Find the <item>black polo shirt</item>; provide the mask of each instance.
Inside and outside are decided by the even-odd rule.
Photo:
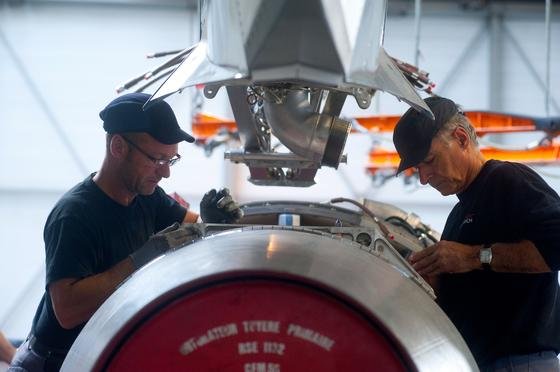
[[[145,243],[152,234],[163,229],[177,221],[182,222],[187,211],[170,197],[159,187],[150,195],[138,195],[129,206],[122,206],[110,198],[94,183],[92,174],[62,196],[49,215],[44,230],[44,237],[46,253],[46,289],[50,283],[65,278],[83,278],[104,272],[125,258]],[[39,305],[33,323],[32,332],[41,343],[55,349],[68,350],[85,324],[67,330],[62,328],[55,317],[50,297],[46,291]]]
[[[543,179],[528,167],[515,163],[489,160],[468,189],[458,195],[459,201],[450,214],[442,235],[442,239],[473,245],[500,242],[516,242],[526,239],[533,242],[553,272],[538,274],[502,273],[479,270],[461,274],[441,274],[437,301],[463,336],[479,365],[487,364],[497,358],[514,354],[526,354],[546,350],[560,351],[560,296],[557,273],[560,267],[560,200],[557,193],[547,185]]]

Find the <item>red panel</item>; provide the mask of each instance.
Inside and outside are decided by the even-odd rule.
[[[257,281],[232,282],[204,289],[175,301],[140,326],[119,350],[109,364],[109,371],[297,371],[405,371],[403,364],[388,341],[355,311],[333,298],[309,288],[282,282],[261,280]]]

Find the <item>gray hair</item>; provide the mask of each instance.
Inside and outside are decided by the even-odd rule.
[[[448,136],[455,128],[459,127],[463,128],[467,133],[472,143],[478,148],[478,141],[475,128],[466,116],[462,112],[458,112],[449,120],[443,125],[438,134],[438,136],[446,140],[450,138]]]

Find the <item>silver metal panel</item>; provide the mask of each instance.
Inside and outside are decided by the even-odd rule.
[[[375,64],[362,68],[357,67],[352,69],[348,77],[348,81],[358,84],[362,84],[366,86],[371,86],[391,94],[404,101],[417,110],[433,118],[433,114],[412,86],[406,79],[395,63],[391,59],[387,54],[383,48],[379,48]]]
[[[202,12],[202,37],[198,47],[184,61],[154,95],[152,99],[161,99],[186,87],[198,84],[222,85],[261,84],[284,82],[294,82],[304,85],[308,83],[325,88],[350,92],[354,89],[363,88],[387,91],[422,111],[431,114],[429,109],[397,68],[392,68],[381,47],[383,40],[386,12],[386,0],[366,0],[357,33],[351,34],[350,29],[355,26],[347,24],[345,18],[341,16],[341,8],[351,5],[340,0],[305,1],[289,0],[266,1],[260,0],[223,2],[214,0],[206,0]]]
[[[98,360],[105,358],[111,348],[125,332],[130,330],[141,317],[152,309],[164,298],[169,299],[179,289],[183,290],[221,278],[251,273],[289,278],[322,286],[327,290],[343,294],[350,300],[370,312],[388,329],[409,355],[418,371],[472,371],[478,369],[466,345],[453,325],[430,297],[403,273],[383,259],[360,250],[358,244],[311,233],[285,230],[264,229],[249,231],[234,230],[207,238],[155,260],[134,274],[104,303],[87,324],[73,345],[62,367],[62,371],[91,371]]]
[[[338,117],[347,95],[353,96],[361,109],[368,108],[376,91],[381,90],[394,95],[418,110],[433,118],[433,114],[398,67],[382,48],[387,4],[386,0],[366,0],[350,4],[341,0],[259,0],[233,1],[205,0],[201,10],[201,40],[195,48],[152,96],[151,101],[162,99],[186,87],[204,83],[205,98],[213,98],[222,86],[227,87],[243,146],[248,145],[242,152],[235,154],[235,161],[247,164],[250,169],[250,182],[260,185],[293,186],[305,187],[314,184],[315,171],[322,166],[337,168],[344,158],[343,152],[351,125]],[[290,163],[270,145],[273,135],[292,153],[310,161],[312,165],[302,170]],[[261,153],[281,165],[277,167],[245,157],[249,154]],[[350,7],[358,10],[359,16],[345,16]],[[322,97],[329,97],[321,112]],[[244,89],[247,103],[242,102]]]
[[[204,84],[211,81],[216,82],[228,81],[233,85],[244,85],[242,78],[247,76],[247,71],[229,66],[220,66],[213,63],[207,57],[209,45],[204,40],[199,42],[192,52],[189,55],[175,70],[153,96],[152,99],[161,99],[180,91],[187,86],[193,86],[199,84]],[[232,82],[239,79],[239,84],[233,84]],[[186,80],[190,81],[188,85],[183,84]]]

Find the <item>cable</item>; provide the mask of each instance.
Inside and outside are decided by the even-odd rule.
[[[147,88],[160,80],[167,77],[168,76],[174,71],[176,71],[174,69],[170,69],[170,70],[164,72],[158,76],[153,79],[149,81],[145,84],[136,89],[136,92],[142,92]]]
[[[122,92],[131,88],[138,83],[143,80],[148,80],[152,78],[159,73],[164,70],[179,64],[183,62],[186,57],[195,49],[198,44],[191,45],[192,46],[181,51],[171,58],[158,66],[152,70],[144,73],[127,81],[116,88],[117,93],[122,93]]]
[[[400,226],[404,228],[410,233],[416,236],[417,236],[417,232],[415,228],[408,222],[404,219],[398,216],[390,216],[386,218],[385,217],[385,221]],[[393,222],[393,220],[395,221],[397,222]]]
[[[346,202],[350,203],[358,207],[365,213],[369,216],[377,223],[379,227],[382,232],[387,238],[392,240],[393,238],[389,231],[374,213],[369,209],[362,204],[352,199],[340,197],[338,198],[334,198],[330,200],[331,204]]]
[[[423,235],[431,240],[435,243],[439,241],[433,235],[429,233],[429,230],[420,227],[415,229],[409,222],[402,218],[398,216],[390,216],[385,219],[385,221],[390,222],[395,225],[400,226],[406,229],[410,233],[415,236],[419,238]],[[391,222],[393,219],[397,223]]]

